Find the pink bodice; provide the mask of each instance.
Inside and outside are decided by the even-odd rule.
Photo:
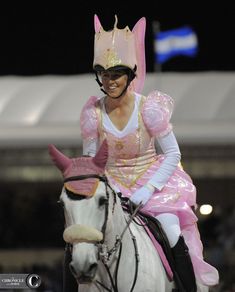
[[[107,130],[102,127],[102,120],[99,126],[103,128],[99,132],[101,141],[107,138],[109,149],[109,156],[108,161],[106,165],[106,171],[108,175],[114,181],[119,185],[120,184],[127,189],[134,187],[138,181],[139,178],[142,177],[147,170],[157,159],[156,153],[152,138],[146,130],[144,126],[140,114],[139,116],[139,127],[133,132],[128,134],[123,137],[118,137],[113,134]]]

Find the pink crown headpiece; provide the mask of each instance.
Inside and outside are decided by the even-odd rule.
[[[134,91],[141,92],[144,85],[145,76],[146,72],[145,57],[145,46],[144,42],[145,34],[146,21],[144,17],[139,20],[134,27],[132,32],[127,25],[124,29],[117,28],[117,17],[115,14],[115,22],[113,30],[109,31],[105,31],[102,26],[97,15],[95,15],[94,18],[95,33],[94,48],[94,56],[93,67],[100,65],[106,70],[113,67],[118,66],[125,66],[133,70],[137,65],[136,78],[132,82],[132,86]]]

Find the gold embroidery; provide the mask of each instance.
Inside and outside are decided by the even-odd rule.
[[[99,181],[98,179],[95,179],[95,183],[94,181],[91,191],[90,189],[89,192],[83,190],[83,192],[80,192],[82,191],[78,189],[78,190],[72,186],[72,185],[68,183],[64,183],[64,187],[68,190],[72,192],[73,194],[78,195],[83,195],[89,197],[95,196],[93,195],[95,194],[97,187],[98,189]]]
[[[119,58],[118,57],[116,52],[112,49],[108,48],[104,53],[104,54],[102,58],[102,63],[105,63],[106,61],[106,68],[113,67],[121,64],[121,59]]]
[[[108,161],[106,165],[106,170],[109,175],[119,184],[127,188],[134,186],[137,182],[151,166],[153,164],[157,161],[157,157],[155,149],[154,144],[151,137],[145,127],[144,123],[142,119],[141,110],[142,105],[145,99],[146,98],[142,97],[139,103],[138,114],[138,128],[134,132],[130,133],[120,139],[108,131],[103,127],[102,112],[102,102],[104,102],[103,98],[100,103],[100,109],[96,112],[100,115],[99,118],[99,127],[100,141],[101,143],[105,137],[107,139],[109,148],[109,156]]]
[[[116,141],[115,148],[115,149],[119,151],[123,149],[124,147],[123,142],[119,140],[120,141]]]

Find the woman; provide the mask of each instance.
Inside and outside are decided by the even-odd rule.
[[[121,29],[117,29],[117,17],[112,31],[105,31],[102,27],[97,16],[95,16],[95,28],[94,67],[96,74],[96,79],[105,95],[101,99],[92,95],[83,108],[80,121],[83,140],[83,151],[85,155],[94,155],[103,140],[107,138],[109,149],[109,156],[106,168],[106,172],[110,182],[114,187],[135,204],[142,204],[142,211],[152,215],[160,221],[169,241],[175,260],[177,272],[184,286],[185,291],[197,291],[195,277],[198,281],[207,286],[218,284],[218,273],[216,269],[203,261],[202,246],[196,225],[197,219],[192,209],[196,204],[196,190],[190,177],[184,171],[180,165],[181,154],[170,121],[173,108],[173,101],[171,97],[157,90],[152,92],[146,97],[140,94],[143,86],[145,75],[145,58],[144,49],[145,17],[139,20],[131,32],[128,27]],[[163,154],[156,154],[155,139],[161,147]]]

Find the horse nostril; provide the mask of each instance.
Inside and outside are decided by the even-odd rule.
[[[90,277],[94,277],[98,266],[97,263],[94,263],[90,265],[89,270],[89,274],[92,276]]]
[[[69,266],[70,270],[72,274],[75,278],[77,277],[77,273],[72,263],[70,263]]]

